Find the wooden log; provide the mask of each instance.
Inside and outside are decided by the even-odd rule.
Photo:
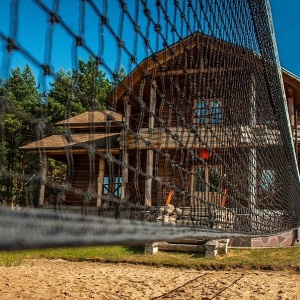
[[[126,190],[128,182],[128,154],[126,144],[127,146],[126,140],[127,142],[128,134],[128,129],[130,125],[129,122],[130,117],[131,113],[131,105],[128,105],[129,98],[127,95],[122,97],[125,105],[125,112],[124,110],[125,116],[125,121],[124,119],[125,125],[125,129],[121,131],[121,135],[120,148],[122,152],[123,163],[122,168],[122,180],[121,197],[121,201],[124,201],[126,196]],[[125,143],[122,142],[124,141]]]
[[[197,243],[196,245],[192,244],[173,244],[166,242],[158,242],[158,250],[167,251],[186,252],[203,253],[207,250],[206,249],[204,244],[199,245]]]
[[[102,202],[102,189],[104,177],[105,169],[105,162],[104,158],[100,157],[99,160],[98,176],[97,189],[97,199],[96,206],[99,207],[101,206]]]
[[[248,70],[244,67],[219,67],[217,68],[202,69],[198,68],[189,68],[185,69],[161,71],[157,71],[157,76],[163,76],[161,75],[168,76],[181,76],[185,74],[207,74],[218,73],[216,74],[232,72],[244,71]]]
[[[47,162],[48,162],[47,158],[47,154],[45,153],[42,154],[41,163],[41,171],[39,195],[39,205],[42,206],[44,205],[45,191],[46,180],[47,170]]]
[[[140,131],[138,135],[129,134],[127,141],[128,145],[138,145],[148,146],[148,144],[161,143],[161,142],[165,144],[169,143],[178,144],[180,143],[185,144],[191,144],[195,143],[201,145],[202,142],[204,146],[206,143],[225,144],[230,144],[232,145],[238,141],[240,141],[240,136],[235,134],[237,133],[231,129],[224,128],[217,133],[210,130],[201,129],[196,133],[192,133],[188,130],[178,131],[176,132],[175,130],[169,134],[162,132],[161,133],[153,131],[153,132],[150,136],[150,133],[145,131]]]
[[[126,194],[126,188],[128,181],[128,152],[124,152],[123,156],[123,160],[124,166],[122,166],[122,182],[121,197],[121,201],[124,201]]]
[[[199,239],[175,239],[177,240],[168,241],[169,244],[188,244],[197,245],[201,245],[207,242],[207,240]]]
[[[145,198],[144,203],[147,207],[151,205],[152,193],[152,178],[153,172],[154,154],[153,149],[152,151],[148,145],[147,150],[147,157],[146,174],[150,176],[145,178]],[[153,80],[150,93],[149,120],[149,124],[148,128],[149,132],[149,137],[151,140],[152,136],[152,131],[154,124],[154,119],[153,115],[155,114],[156,102],[156,92],[155,88],[154,88],[156,84]]]
[[[185,143],[179,144],[181,143],[171,142],[171,141],[167,143],[164,141],[158,142],[160,141],[154,142],[148,141],[150,142],[148,143],[141,141],[138,143],[132,142],[127,144],[127,148],[131,150],[134,149],[138,148],[143,149],[147,149],[149,146],[149,144],[152,149],[166,149],[164,148],[172,149],[176,149],[180,148],[180,147],[193,149],[198,148],[203,148],[207,147],[204,144],[196,143],[193,141],[187,142],[189,143]],[[222,142],[218,143],[213,143],[208,141],[207,144],[209,144],[210,148],[228,148],[237,146],[235,142],[235,144],[231,143],[226,143]]]

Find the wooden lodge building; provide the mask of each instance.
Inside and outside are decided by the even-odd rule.
[[[145,59],[111,92],[107,99],[111,106],[106,111],[89,111],[57,123],[67,134],[53,135],[23,146],[22,150],[37,152],[43,155],[39,205],[51,204],[47,187],[47,159],[49,158],[66,163],[68,172],[65,186],[58,188],[58,195],[65,194],[59,200],[65,205],[80,205],[85,204],[92,207],[121,204],[128,205],[162,206],[171,201],[175,206],[193,208],[195,214],[201,214],[210,207],[234,207],[241,214],[247,214],[253,205],[259,208],[268,208],[268,203],[261,200],[266,198],[263,193],[275,192],[280,189],[281,180],[275,180],[277,166],[266,158],[266,153],[272,154],[285,146],[276,122],[276,107],[266,99],[267,92],[262,77],[263,65],[258,55],[251,51],[211,37],[196,33]],[[300,79],[283,69],[282,75],[287,101],[288,112],[294,137],[298,136],[297,112],[300,106]],[[255,138],[253,143],[254,132],[261,132]],[[254,189],[259,185],[264,188]],[[277,200],[280,201],[280,192]]]

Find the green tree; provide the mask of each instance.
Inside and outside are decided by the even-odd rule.
[[[105,98],[112,88],[112,84],[103,71],[99,69],[98,65],[94,59],[91,56],[86,63],[81,58],[78,62],[78,69],[71,71],[60,70],[58,73],[56,78],[52,84],[47,100],[47,113],[48,117],[47,120],[52,123],[62,120],[81,113],[85,111],[102,110],[106,108],[105,102]]]
[[[37,173],[39,164],[37,158],[29,154],[19,151],[19,147],[44,135],[43,116],[43,110],[42,95],[39,93],[35,78],[28,64],[22,71],[19,67],[12,70],[9,79],[1,84],[0,88],[1,106],[0,119],[1,117],[1,153],[3,156],[0,163],[3,164],[1,180],[3,185],[0,191],[0,197],[2,201],[18,203],[26,198],[24,189],[26,182],[19,180],[17,176],[10,176],[16,173],[20,175],[31,174]]]
[[[47,123],[55,123],[62,120],[81,113],[86,110],[78,96],[78,88],[74,81],[72,72],[68,71],[67,72],[61,69],[57,74],[55,81],[51,84],[51,88],[46,101],[47,113]]]
[[[89,111],[100,109],[106,109],[105,100],[107,95],[112,88],[111,82],[106,78],[106,74],[100,70],[98,65],[95,60],[91,57],[89,57],[89,61],[85,62],[83,60],[79,60],[78,65],[78,69],[74,73],[75,81],[78,87],[78,95],[82,103],[86,108]]]
[[[70,71],[60,70],[51,86],[51,87],[46,99],[46,106],[47,122],[50,124],[63,120],[87,111],[106,109],[105,100],[106,96],[112,88],[112,85],[104,72],[99,69],[99,66],[91,56],[86,63],[81,58],[78,62],[78,66],[76,70]],[[66,166],[54,160],[48,160],[48,171],[47,178],[54,180],[61,183],[65,181]]]

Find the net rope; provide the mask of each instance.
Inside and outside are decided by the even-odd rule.
[[[0,59],[1,63],[0,84],[0,113],[1,123],[0,164],[1,235],[0,248],[7,249],[70,245],[133,243],[188,237],[220,237],[272,235],[299,227],[300,215],[300,188],[297,161],[284,91],[269,2],[265,0],[217,1],[191,0],[157,1],[137,0],[101,1],[85,0],[69,2],[54,0],[14,0],[5,6],[0,15]]]

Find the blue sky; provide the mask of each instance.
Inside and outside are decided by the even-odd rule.
[[[300,0],[270,0],[271,10],[272,10],[273,24],[275,29],[275,33],[281,66],[291,72],[300,77]]]
[[[92,46],[92,51],[103,56],[109,66],[113,69],[118,69],[123,63],[128,71],[135,66],[129,62],[129,56],[124,52],[119,56],[118,48],[115,39],[108,33],[106,27],[102,33],[96,28],[99,28],[99,19],[91,9],[87,5],[85,13],[86,18],[84,24],[84,30],[80,24],[80,1],[70,0],[60,0],[59,14],[64,19],[75,35],[80,34],[83,29],[87,45]],[[300,0],[270,0],[273,20],[281,65],[291,72],[300,77],[300,63],[299,59],[300,47]],[[34,0],[19,0],[19,18],[15,20],[18,23],[16,35],[18,41],[31,53],[33,53],[39,63],[43,63],[47,58],[46,35],[48,27],[47,14],[41,8],[34,4]],[[53,67],[57,72],[57,68],[62,67],[66,69],[74,67],[75,57],[72,51],[74,41],[61,26],[56,26],[54,31],[51,61]],[[121,36],[126,41],[126,45],[130,52],[134,51],[134,42],[132,30],[132,25],[125,17],[125,24],[120,32],[119,21],[121,16],[118,1],[108,0],[108,14],[110,17],[110,23],[117,34]],[[0,0],[0,33],[3,32],[7,35],[14,35],[14,27],[9,25],[10,12],[11,4],[15,1],[4,0]],[[7,60],[13,68],[19,64],[23,67],[26,62],[23,56],[16,52],[10,57],[2,57],[2,50],[5,44],[0,37],[0,77],[6,77],[5,71],[10,70],[7,67]],[[158,50],[154,41],[151,45],[152,49],[145,49],[143,40],[139,37],[136,42],[138,46],[138,52],[139,60]],[[140,3],[139,16],[141,20],[141,30],[146,33],[149,26],[143,14],[143,8]],[[78,50],[77,55],[86,60],[89,54],[82,48]],[[100,0],[95,2],[99,3],[99,11],[104,12],[106,7],[100,3],[106,3]],[[43,0],[51,10],[55,1],[49,0]],[[134,1],[127,1],[130,10],[134,11]],[[41,74],[38,68],[31,64],[32,68],[36,74]],[[153,31],[149,30],[149,38],[155,41]],[[172,21],[174,14],[173,10],[169,8],[170,19]],[[168,42],[173,42],[177,40],[169,34]],[[105,42],[101,41],[101,35],[105,35]],[[155,12],[153,7],[152,15],[156,17]],[[115,57],[120,57],[120,61],[116,61]],[[180,21],[176,21],[179,28],[180,26]],[[162,45],[162,39],[158,43]],[[176,20],[181,20],[178,16]],[[179,34],[185,34],[185,31]],[[153,0],[147,2],[152,3]]]

